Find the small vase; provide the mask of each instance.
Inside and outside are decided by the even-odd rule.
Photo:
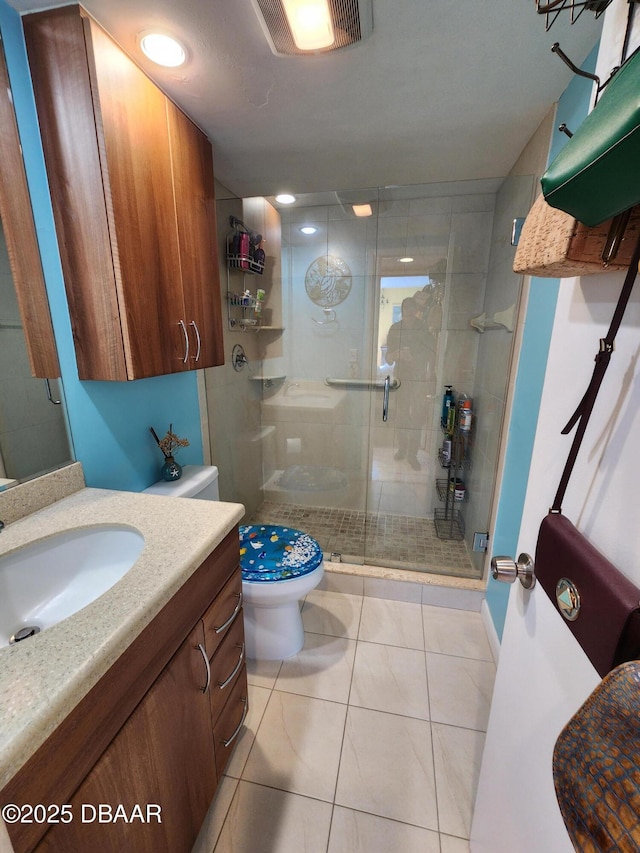
[[[166,457],[161,469],[161,476],[164,481],[174,481],[180,479],[182,472],[182,466],[176,462],[173,456]]]

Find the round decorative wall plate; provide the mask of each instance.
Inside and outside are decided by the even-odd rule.
[[[324,308],[331,308],[343,302],[349,294],[352,284],[351,272],[347,264],[341,259],[331,255],[325,255],[319,257],[312,262],[308,268],[305,277],[305,288],[308,296],[316,304]]]

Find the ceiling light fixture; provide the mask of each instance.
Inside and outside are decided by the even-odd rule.
[[[328,4],[328,0],[282,0],[284,9],[295,44],[301,51],[314,51],[329,47],[334,43],[334,31]]]
[[[315,234],[318,230],[318,228],[314,226],[303,226],[299,229],[303,234],[307,235],[311,235]]]
[[[353,204],[352,207],[353,212],[356,217],[368,217],[373,215],[372,205],[368,203],[364,203],[362,204]]]
[[[414,257],[410,257],[406,257],[398,258],[398,262],[403,263],[410,263],[414,261]]]
[[[167,67],[177,67],[184,64],[187,58],[187,50],[174,37],[157,31],[145,31],[139,35],[139,41],[140,47],[144,54],[152,61],[157,64]]]
[[[292,204],[296,201],[296,197],[294,195],[283,193],[275,196],[275,201],[281,204],[286,204],[284,205]]]
[[[327,52],[347,47],[366,39],[373,29],[372,0],[251,0],[272,52],[279,56],[302,56],[310,53]]]

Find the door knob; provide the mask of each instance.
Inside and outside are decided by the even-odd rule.
[[[516,563],[511,557],[501,556],[493,557],[491,561],[491,568],[492,578],[495,580],[508,583],[514,583],[518,578],[525,589],[532,589],[536,583],[536,579],[534,571],[534,562],[530,555],[521,552]]]

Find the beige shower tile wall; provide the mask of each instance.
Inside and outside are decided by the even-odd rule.
[[[206,419],[204,434],[209,437],[211,463],[218,466],[220,494],[222,500],[244,503],[247,513],[252,513],[262,501],[262,463],[263,443],[261,439],[260,405],[261,383],[251,379],[260,373],[260,352],[257,332],[230,331],[228,327],[226,294],[228,290],[244,290],[246,286],[255,291],[255,275],[245,286],[243,274],[237,271],[228,273],[226,262],[226,235],[230,233],[229,216],[244,217],[241,199],[225,197],[231,195],[218,185],[217,190],[217,211],[225,365],[204,370],[205,399],[202,412]],[[250,365],[239,371],[234,370],[230,361],[234,344],[242,344]]]
[[[514,335],[504,329],[488,329],[483,333],[473,331],[477,341],[477,367],[472,395],[475,421],[473,436],[473,467],[467,476],[470,501],[466,510],[467,529],[466,538],[471,552],[474,531],[489,531],[491,505],[505,405]],[[511,176],[505,180],[496,197],[493,232],[490,242],[489,268],[482,310],[488,319],[514,306],[514,325],[520,297],[521,277],[512,272],[514,248],[509,244],[513,218],[528,210],[531,194],[532,176]],[[472,555],[477,568],[481,570],[485,557],[483,551]]]
[[[546,166],[550,140],[555,124],[555,106],[547,114],[497,194],[495,222],[492,238],[490,264],[485,303],[482,309],[490,316],[515,304],[513,335],[502,332],[484,332],[479,342],[477,382],[474,388],[474,408],[477,414],[473,471],[470,482],[471,502],[467,508],[467,540],[470,544],[473,531],[491,530],[496,507],[493,484],[500,481],[504,452],[501,430],[502,422],[508,420],[515,370],[504,371],[515,342],[516,352],[521,333],[529,279],[514,275],[512,268],[514,250],[508,238],[511,231],[513,216],[526,216],[539,190],[539,178]],[[484,553],[470,552],[477,571],[481,572],[486,558]]]

